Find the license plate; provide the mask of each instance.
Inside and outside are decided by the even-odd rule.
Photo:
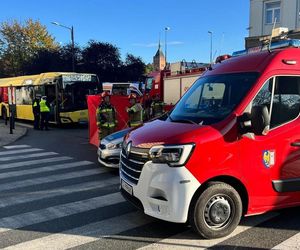
[[[127,183],[123,180],[121,180],[121,186],[123,190],[124,190],[131,195],[133,195],[133,190],[132,186]]]

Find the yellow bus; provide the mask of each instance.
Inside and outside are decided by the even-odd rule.
[[[5,120],[9,115],[9,104],[15,104],[16,110],[16,118],[26,120],[34,120],[32,105],[33,101],[36,96],[47,96],[47,99],[50,105],[50,122],[58,124],[77,123],[86,123],[88,120],[88,116],[86,95],[96,94],[102,92],[102,86],[99,82],[97,75],[93,74],[79,73],[51,72],[37,75],[22,76],[18,77],[0,79],[0,114]]]

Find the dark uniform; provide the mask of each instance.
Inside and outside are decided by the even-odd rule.
[[[32,107],[34,118],[34,129],[39,130],[40,128],[40,107],[39,102],[40,102],[38,98],[35,98],[33,102]]]
[[[160,101],[159,96],[156,96],[153,101],[151,105],[151,117],[154,118],[161,116],[164,112],[164,104],[165,106],[164,102]]]
[[[129,97],[129,100],[134,99],[135,101],[135,103],[130,106],[132,107],[128,107],[127,110],[129,119],[128,123],[129,127],[135,127],[139,126],[143,124],[143,109],[142,105],[138,102],[136,102],[137,97],[136,96],[135,94],[131,94]]]
[[[115,130],[117,123],[116,117],[116,113],[115,109],[111,104],[104,101],[102,101],[102,102],[97,109],[96,116],[97,114],[97,123],[99,139],[102,139],[108,135],[113,133]]]

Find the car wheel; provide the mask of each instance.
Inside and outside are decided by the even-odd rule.
[[[225,183],[219,182],[211,182],[208,186],[200,195],[195,201],[192,205],[190,215],[190,223],[193,229],[203,237],[208,239],[217,238],[229,235],[237,226],[239,224],[242,214],[242,202],[240,197],[237,191],[231,186]]]

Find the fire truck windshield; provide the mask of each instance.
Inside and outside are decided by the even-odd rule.
[[[215,123],[222,120],[231,113],[244,97],[256,80],[258,76],[258,73],[235,73],[233,74],[228,74],[209,76],[199,78],[177,104],[169,116],[169,120],[175,122],[187,122],[207,125]]]

